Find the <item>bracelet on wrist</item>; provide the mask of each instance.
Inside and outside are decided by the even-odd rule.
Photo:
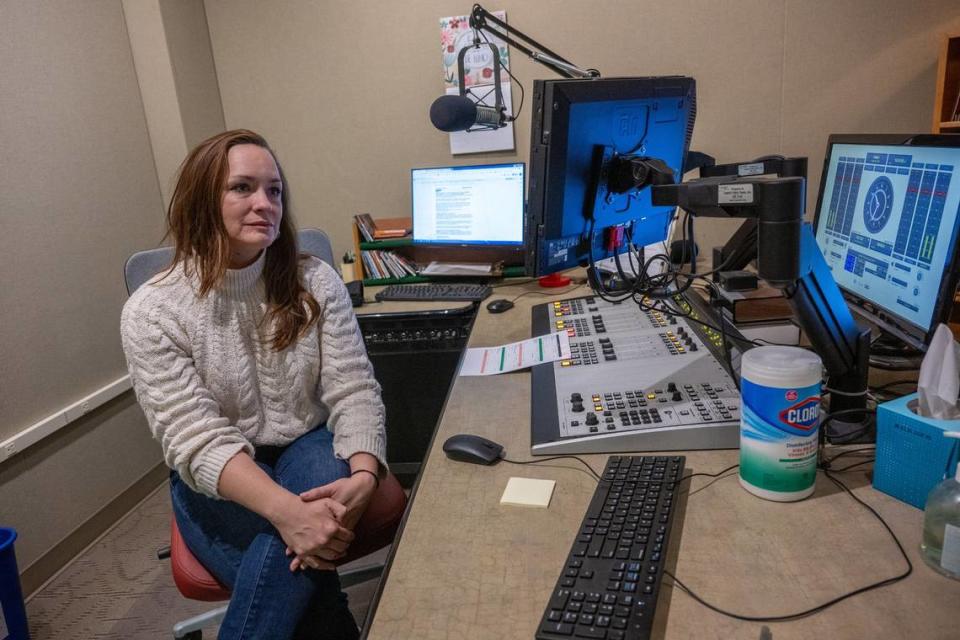
[[[375,486],[378,487],[380,482],[378,475],[374,472],[370,470],[366,469],[358,469],[351,472],[351,478],[359,473],[368,473],[374,478],[375,482]]]

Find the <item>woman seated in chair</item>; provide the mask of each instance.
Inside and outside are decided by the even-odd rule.
[[[330,265],[298,255],[295,228],[288,210],[289,194],[283,172],[264,138],[250,131],[236,129],[201,142],[184,160],[168,212],[168,234],[176,242],[172,267],[138,289],[124,306],[121,323],[123,344],[134,389],[171,472],[172,503],[179,531],[195,556],[232,594],[219,638],[355,638],[359,634],[333,566],[354,539],[352,531],[385,471],[384,409],[345,286]]]

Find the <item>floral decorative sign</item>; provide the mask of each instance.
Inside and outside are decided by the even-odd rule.
[[[469,24],[469,16],[453,16],[440,19],[441,35],[441,49],[445,88],[458,88],[458,57],[461,50],[474,44],[475,35]],[[470,49],[464,58],[464,83],[465,87],[494,83],[492,53],[487,46]],[[485,44],[484,36],[498,48],[502,66],[509,68],[509,54],[507,44],[502,40],[487,34],[481,34],[480,41]],[[506,11],[494,11],[493,15],[506,23]]]

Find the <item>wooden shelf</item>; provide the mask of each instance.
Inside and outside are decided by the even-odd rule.
[[[948,34],[944,36],[938,64],[937,81],[933,115],[933,133],[960,133],[960,72],[960,34]]]
[[[403,256],[420,265],[425,265],[434,260],[450,262],[463,262],[465,257],[462,249],[458,247],[433,247],[414,244],[412,237],[396,238],[371,241],[365,241],[355,221],[352,227],[354,252],[356,256],[355,268],[357,277],[361,279],[365,285],[384,285],[402,283],[428,282],[436,279],[424,276],[407,276],[403,278],[385,278],[381,279],[371,278],[361,257],[361,251],[390,251]],[[471,249],[469,262],[504,262],[508,265],[516,265],[523,262],[523,248],[511,249],[505,252],[503,248]],[[502,277],[525,277],[525,268],[521,265],[504,267]]]
[[[400,239],[389,239],[373,241],[372,242],[364,241],[359,241],[359,249],[372,250],[379,250],[390,249],[400,247],[408,247],[413,245],[413,242],[411,238],[402,238]]]

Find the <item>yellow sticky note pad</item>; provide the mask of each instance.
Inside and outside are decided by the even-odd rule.
[[[511,477],[508,482],[499,503],[517,506],[548,507],[550,502],[556,482],[551,480]]]

